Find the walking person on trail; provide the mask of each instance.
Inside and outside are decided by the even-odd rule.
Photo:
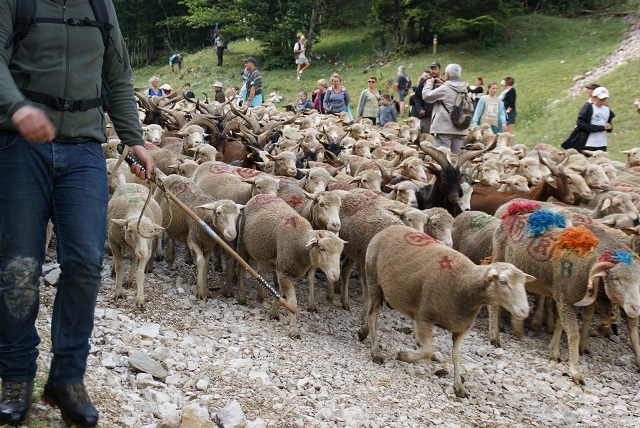
[[[303,71],[309,68],[310,64],[309,60],[305,57],[306,46],[305,42],[306,42],[305,36],[301,35],[299,39],[295,44],[293,49],[295,61],[297,65],[297,70],[296,72],[297,80],[301,80]],[[301,67],[304,65],[302,69]]]

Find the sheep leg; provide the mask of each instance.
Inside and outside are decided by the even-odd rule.
[[[588,336],[589,331],[595,311],[596,306],[597,305],[593,304],[583,308],[582,317],[582,325],[580,330],[580,334],[579,353],[582,354],[589,353],[587,346]]]
[[[137,291],[136,300],[138,308],[144,308],[145,305],[144,290],[145,266],[146,268],[147,263],[151,258],[152,254],[153,253],[149,252],[146,257],[141,259],[137,260],[136,267],[136,281]],[[133,272],[133,265],[132,270]]]
[[[560,354],[560,343],[562,335],[563,329],[561,321],[558,319],[556,322],[552,338],[549,344],[550,358],[552,361],[559,362],[561,361]]]
[[[516,340],[522,340],[524,333],[524,320],[511,316],[511,320],[512,328],[513,335]]]
[[[318,268],[311,267],[309,271],[307,276],[308,282],[308,306],[307,310],[310,312],[318,312],[317,307],[315,303],[315,291],[314,293],[315,285],[315,274]]]
[[[489,336],[490,342],[493,346],[497,347],[501,347],[499,335],[499,327],[500,307],[491,305],[488,306],[489,322]]]
[[[551,298],[546,298],[545,301],[545,321],[544,319],[545,328],[548,333],[552,333],[554,331],[556,318],[555,312],[555,301]]]
[[[419,349],[415,352],[402,351],[398,352],[396,359],[409,363],[414,363],[426,358],[433,359],[434,355],[433,344],[433,330],[432,332],[433,324],[422,322],[414,320],[414,326],[415,330],[416,342],[420,344]]]
[[[600,313],[600,325],[598,329],[598,333],[606,338],[610,338],[613,334],[612,325],[614,318],[612,314],[612,304],[610,300],[606,299],[597,300],[599,315]]]
[[[208,259],[204,257],[203,253],[197,245],[190,243],[188,246],[188,250],[192,251],[195,255],[196,259],[197,272],[196,291],[196,295],[197,299],[201,299],[206,301],[207,297],[207,290],[206,277],[208,266]]]
[[[163,259],[165,255],[165,252],[162,245],[163,237],[166,233],[161,233],[158,237],[156,244],[155,260],[158,261],[164,260]]]
[[[233,297],[233,283],[237,282],[236,269],[236,262],[234,258],[229,254],[225,254],[226,268],[225,282],[223,288],[223,295],[226,297]],[[240,295],[238,298],[238,303],[242,304],[246,304],[246,292],[244,296],[244,301],[240,301]]]
[[[138,264],[139,260],[135,255],[133,250],[129,253],[131,254],[131,259],[130,268],[127,280],[125,281],[124,285],[127,289],[133,287],[134,283],[135,272],[137,271]]]
[[[281,294],[285,297],[287,301],[293,308],[297,309],[297,300],[293,280],[291,277],[283,273],[276,271],[276,275],[280,286]],[[289,336],[293,338],[300,338],[299,330],[297,325],[297,321],[296,314],[290,312],[289,317],[290,323]],[[277,305],[277,301],[273,302]]]
[[[627,317],[627,323],[631,345],[634,352],[636,364],[640,369],[640,343],[638,329],[639,319],[638,317],[634,318]]]
[[[367,319],[366,309],[368,305],[366,304],[369,300],[369,289],[367,285],[367,282],[365,270],[365,263],[358,263],[358,269],[361,281],[360,281],[363,294],[363,304],[361,318],[362,316],[362,323],[365,323]]]
[[[355,261],[349,258],[346,258],[342,267],[341,279],[342,283],[341,294],[341,298],[342,308],[346,310],[350,310],[349,297],[349,280]]]
[[[579,342],[580,338],[577,319],[575,314],[571,305],[562,300],[557,300],[556,303],[558,307],[559,318],[563,328],[567,333],[569,354],[570,374],[574,383],[584,385],[585,383],[583,376],[582,376],[579,364]],[[556,325],[556,332],[558,331],[558,327]]]
[[[116,279],[115,296],[116,299],[121,298],[125,298],[125,294],[123,288],[123,259],[122,250],[120,246],[110,242],[111,249],[113,254],[113,264],[115,272]]]
[[[376,290],[372,290],[369,306],[367,323],[368,329],[364,324],[361,328],[358,334],[360,341],[363,341],[367,335],[367,331],[371,331],[371,346],[372,360],[379,364],[383,363],[384,359],[377,335],[377,321],[380,308],[383,301],[382,296],[382,289],[375,283]]]
[[[325,292],[326,299],[327,301],[332,303],[335,297],[335,283],[327,279],[327,282]]]
[[[223,271],[222,262],[222,248],[218,245],[217,244],[214,246],[213,253],[214,254],[213,259],[214,271],[218,272],[222,272]],[[228,297],[230,296],[225,296]]]
[[[539,332],[541,328],[544,321],[544,319],[547,297],[537,294],[535,296],[535,311],[532,320],[531,327],[531,331],[535,332]]]
[[[175,258],[175,243],[173,239],[167,235],[166,242],[166,249],[165,256],[168,268],[171,270],[175,270],[177,266],[174,266]]]
[[[456,396],[463,398],[468,398],[470,395],[464,386],[463,387],[461,372],[461,366],[460,362],[461,358],[461,350],[462,342],[468,331],[468,330],[461,333],[452,333],[453,341],[452,356],[454,367],[454,388]]]

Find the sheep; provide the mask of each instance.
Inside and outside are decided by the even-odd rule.
[[[260,194],[267,194],[276,195],[278,187],[279,180],[269,175],[253,170],[253,178],[246,178],[241,176],[240,172],[246,173],[222,162],[206,162],[199,165],[193,175],[194,181],[202,188],[204,192],[218,199],[229,199],[239,204],[246,204],[251,197]]]
[[[112,195],[117,187],[126,183],[134,183],[143,185],[148,188],[149,184],[147,180],[140,179],[132,173],[129,166],[124,162],[120,163],[117,171],[114,171],[115,166],[118,162],[117,159],[110,158],[106,160],[107,170],[109,181],[109,194]]]
[[[603,252],[597,237],[583,226],[563,228],[560,223],[540,221],[550,217],[549,211],[541,210],[528,214],[521,214],[534,209],[530,202],[513,202],[494,235],[492,260],[510,262],[525,272],[537,276],[537,281],[527,284],[527,291],[552,297],[556,303],[559,317],[550,346],[550,359],[559,361],[559,345],[563,329],[567,332],[571,379],[577,384],[585,384],[579,365],[579,336],[577,320],[571,305],[587,306],[595,301],[598,294],[599,279],[607,277],[605,288],[608,297],[623,307],[630,320],[630,326],[635,325],[637,339],[637,318],[640,313],[640,265],[623,244],[613,245],[612,251]],[[497,323],[498,315],[496,308],[490,308],[490,341],[495,346],[500,346]]]
[[[178,158],[176,163],[168,166],[167,169],[173,170],[172,174],[176,174],[181,176],[190,178],[198,167],[198,163],[197,163],[192,160],[188,159]]]
[[[366,281],[369,299],[366,311],[367,319],[358,332],[359,341],[364,341],[370,330],[373,361],[382,365],[384,358],[377,337],[377,318],[380,307],[385,300],[392,307],[413,320],[416,342],[419,348],[417,352],[400,351],[395,358],[412,364],[424,358],[434,359],[432,329],[436,325],[451,332],[453,340],[452,356],[454,368],[454,388],[456,396],[466,398],[470,395],[462,383],[460,364],[462,341],[470,329],[481,308],[485,305],[500,305],[522,320],[528,316],[529,310],[524,283],[536,280],[509,263],[495,263],[488,265],[478,266],[462,254],[407,226],[401,225],[387,228],[375,236],[367,247],[366,258]]]
[[[422,181],[427,183],[428,179],[425,172],[423,163],[421,159],[413,157],[415,158],[408,158],[402,161],[394,171],[394,175],[402,175],[408,177],[409,179]]]
[[[611,187],[611,183],[602,166],[592,163],[585,165],[569,165],[568,168],[578,172],[584,179],[589,188],[596,190],[607,190]]]
[[[513,168],[512,174],[516,174],[521,175],[527,178],[529,184],[534,186],[540,184],[543,180],[543,173],[541,169],[540,161],[533,157],[526,157],[518,161],[510,163],[509,166]]]
[[[144,293],[144,270],[153,253],[152,249],[153,239],[162,233],[162,212],[155,200],[150,199],[145,209],[145,204],[149,194],[149,189],[139,184],[129,183],[121,186],[115,191],[108,204],[107,221],[107,235],[113,256],[116,279],[116,288],[115,295],[116,299],[126,297],[122,286],[123,280],[123,251],[129,252],[131,256],[131,264],[127,286],[133,285],[135,271],[135,283],[137,287],[136,303],[139,308],[143,308],[145,304]]]
[[[243,257],[249,256],[256,261],[258,273],[265,278],[267,270],[275,271],[275,276],[281,292],[292,307],[297,308],[297,300],[293,280],[301,277],[307,272],[309,290],[313,290],[316,269],[321,269],[330,281],[337,281],[340,274],[340,258],[345,242],[332,232],[313,230],[309,222],[301,216],[282,199],[271,195],[256,195],[246,205],[239,229],[238,246],[238,254]],[[289,336],[295,338],[300,337],[295,314],[290,314]],[[246,294],[244,282],[244,269],[240,269],[238,273],[239,297],[246,300]],[[270,310],[270,318],[277,318],[279,306],[276,300]],[[261,301],[263,294],[262,288],[257,300]]]
[[[187,248],[195,258],[197,269],[196,298],[207,300],[207,274],[211,253],[216,244],[206,231],[181,209],[164,198],[158,198],[163,215],[165,229],[168,236],[166,261],[171,269],[175,258],[173,240],[184,242]],[[163,180],[164,187],[169,190],[218,234],[227,241],[231,242],[235,240],[237,233],[236,225],[243,206],[230,200],[218,200],[204,193],[193,180],[176,175],[171,175]],[[224,297],[230,297],[234,294],[231,289],[235,267],[234,259],[227,254],[227,270],[223,293]]]
[[[200,145],[204,144],[204,139],[208,136],[201,126],[193,124],[191,125],[187,124],[180,130],[175,132],[174,134],[179,137],[182,137],[182,143],[181,154],[188,154],[191,149]]]
[[[122,142],[118,139],[109,139],[106,143],[102,143],[103,152],[104,152],[105,159],[119,159],[120,155],[117,150],[117,146]]]
[[[143,138],[146,143],[150,143],[155,145],[160,146],[162,139],[162,135],[164,131],[160,125],[155,124],[151,124],[143,127]]]
[[[426,216],[426,223],[423,231],[428,235],[440,241],[449,247],[453,247],[452,230],[454,222],[454,218],[446,209],[439,207],[434,207],[434,208],[422,210]]]
[[[277,196],[283,200],[310,223],[314,229],[328,230],[335,233],[340,232],[341,224],[339,214],[340,203],[340,198],[335,192],[329,191],[321,192],[317,194],[311,194],[306,192],[297,185],[289,182],[285,180],[281,180],[278,187]]]
[[[513,175],[498,182],[500,186],[497,190],[502,192],[507,191],[518,191],[527,192],[530,190],[527,179],[520,175]]]
[[[341,199],[340,215],[341,225],[341,237],[347,241],[344,247],[344,253],[346,257],[342,272],[341,304],[343,309],[350,310],[349,295],[349,277],[352,269],[357,263],[365,301],[367,300],[366,288],[364,284],[364,262],[367,246],[372,238],[380,231],[392,225],[402,224],[401,220],[379,205],[369,197],[344,191],[336,191]],[[327,299],[332,300],[333,296],[333,284],[327,284]]]
[[[637,167],[635,166],[640,166],[640,148],[636,147],[629,150],[622,151],[622,154],[623,153],[627,155],[627,160],[625,166],[626,168]]]
[[[308,169],[298,169],[305,176],[300,181],[300,186],[306,191],[313,194],[319,193],[325,191],[328,187],[330,183],[339,181],[336,178],[332,177],[328,171],[322,168],[316,167]]]
[[[218,151],[215,147],[208,144],[202,144],[188,150],[189,154],[193,154],[193,160],[200,164],[207,161],[216,161],[218,156]]]
[[[386,185],[392,190],[387,196],[388,200],[389,199],[398,201],[413,207],[418,207],[417,193],[419,189],[417,185],[411,181],[403,181],[394,185]]]
[[[495,230],[499,224],[498,218],[480,211],[468,211],[462,213],[455,217],[453,225],[452,240],[454,249],[462,253],[475,263],[479,264],[488,257],[491,257],[493,236]]]
[[[157,168],[165,174],[168,175],[173,173],[174,169],[173,165],[176,165],[179,161],[179,159],[185,159],[185,157],[173,151],[164,148],[158,147],[154,147],[149,149],[149,153],[153,159],[155,164]]]
[[[262,162],[256,162],[257,165],[261,167],[262,171],[268,174],[279,176],[286,176],[295,177],[298,172],[296,166],[296,155],[291,152],[284,152],[274,156],[267,154],[268,161]]]

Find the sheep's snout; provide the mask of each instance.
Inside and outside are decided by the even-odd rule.
[[[515,317],[522,320],[527,318],[529,314],[529,308],[528,306],[524,308],[516,308],[514,307],[513,313]]]
[[[339,272],[327,272],[326,275],[329,281],[330,280],[332,282],[337,282],[340,278]]]
[[[225,239],[229,241],[233,240],[236,238],[237,234],[235,230],[225,230],[223,234]]]
[[[639,303],[634,305],[629,305],[624,308],[626,315],[630,317],[631,318],[637,318],[640,314],[640,307]]]
[[[330,222],[327,226],[327,228],[330,232],[337,233],[339,232],[341,227],[341,223],[338,221],[336,222]]]

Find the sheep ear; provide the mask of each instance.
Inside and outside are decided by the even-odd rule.
[[[163,233],[165,229],[162,227],[158,225],[154,224],[153,227],[151,234],[151,236],[157,236]]]
[[[602,212],[603,211],[607,209],[611,206],[611,200],[612,199],[608,198],[606,199],[605,199],[601,208]]]
[[[242,177],[241,181],[246,183],[253,184],[251,185],[255,184],[255,179],[243,178]]]
[[[404,211],[405,210],[400,210],[393,208],[389,208],[388,211],[389,211],[396,215],[396,216],[401,217],[403,215]]]
[[[127,226],[128,222],[126,219],[112,219],[111,221],[115,224],[119,225],[120,226]]]
[[[317,245],[317,239],[314,235],[308,242],[306,245],[306,248],[309,249],[310,249]]]
[[[360,176],[356,177],[355,177],[348,183],[351,184],[356,183],[360,183],[362,179],[362,177]]]
[[[492,267],[492,269],[491,267],[487,273],[486,277],[486,281],[487,280],[491,281],[497,279],[499,275],[499,273],[497,269]]]
[[[339,180],[334,177],[330,177],[329,180],[331,182],[338,182]]]
[[[192,152],[196,152],[198,151],[198,147],[194,147],[192,148],[188,148],[187,151]]]
[[[210,210],[214,210],[217,208],[215,203],[208,203],[206,204],[201,205],[194,207],[196,208],[200,208]]]
[[[241,212],[245,207],[245,205],[240,204],[236,204],[236,205]]]
[[[304,191],[304,194],[306,198],[312,200],[316,201],[318,197],[317,196],[317,195],[312,194],[308,192]]]
[[[306,169],[298,168],[297,171],[306,176],[308,176],[310,170],[308,169]]]
[[[537,278],[531,275],[527,274],[525,274],[525,282],[527,283],[531,282],[536,281]]]

